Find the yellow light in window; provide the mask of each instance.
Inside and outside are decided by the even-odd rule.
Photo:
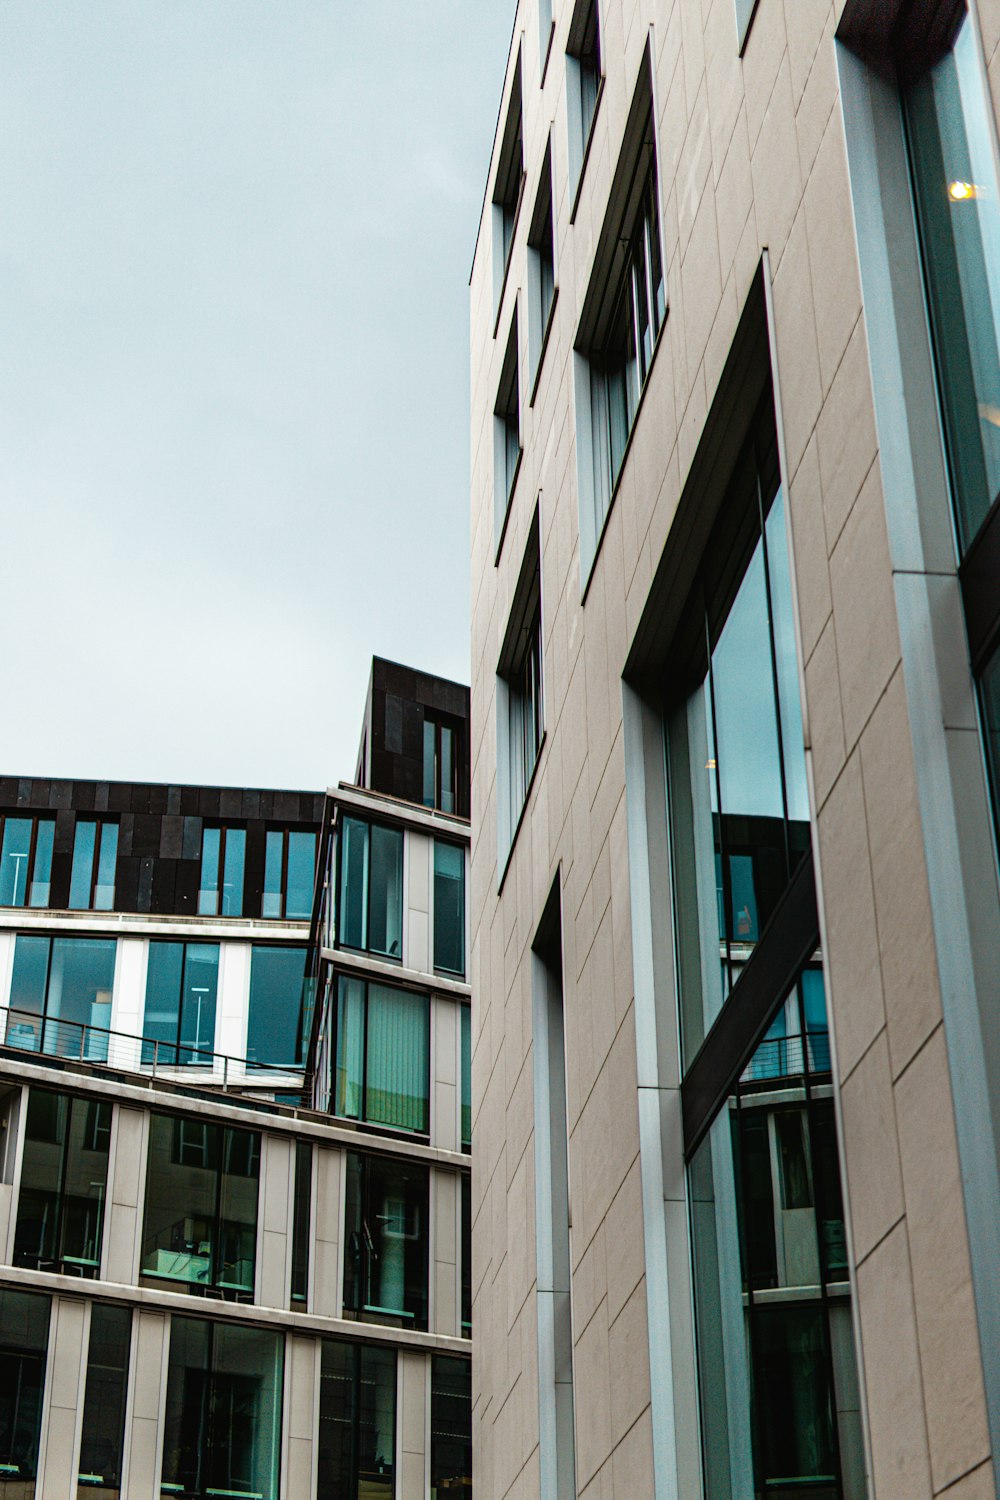
[[[950,199],[954,202],[962,202],[978,198],[981,191],[977,184],[959,180],[954,180],[949,184],[948,191]]]
[[[706,763],[706,769],[715,770],[717,764],[715,759],[709,759]]]
[[[981,418],[995,426],[1000,428],[1000,408],[993,404],[980,402],[978,405],[978,413]]]

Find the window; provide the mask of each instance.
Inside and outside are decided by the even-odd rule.
[[[757,6],[759,0],[735,0],[735,7],[739,50],[741,55],[745,47]]]
[[[392,1500],[394,1493],[394,1473],[396,1410],[396,1350],[324,1338],[321,1343],[318,1455],[319,1495],[345,1500]]]
[[[460,1035],[461,1047],[461,1139],[463,1151],[471,1151],[471,1006],[463,1006],[461,1010]]]
[[[312,914],[317,838],[316,833],[288,830],[267,830],[265,849],[265,877],[261,916],[266,918],[309,919]]]
[[[544,80],[554,27],[554,21],[552,11],[552,0],[539,0],[538,12],[539,28],[539,35],[540,83]]]
[[[465,847],[434,840],[434,903],[433,934],[435,969],[462,976],[465,971]]]
[[[518,317],[515,309],[503,363],[494,410],[494,472],[495,485],[494,498],[495,544],[499,550],[521,461],[520,412],[518,361]]]
[[[50,900],[51,865],[54,839],[55,819],[6,814],[0,817],[0,907],[48,907]]]
[[[402,902],[403,834],[401,829],[365,822],[344,814],[340,829],[340,873],[338,937],[340,946],[400,960],[402,956]]]
[[[203,833],[198,908],[199,914],[235,917],[243,914],[246,835],[245,829],[229,827],[205,827]],[[278,888],[280,892],[280,874]]]
[[[116,940],[85,938],[49,938],[20,934],[16,938],[5,1042],[6,1046],[98,1062],[107,1061],[116,953]]]
[[[459,737],[454,727],[425,714],[423,729],[422,804],[453,815],[458,812],[458,759]]]
[[[356,1152],[347,1152],[346,1233],[344,1280],[344,1314],[348,1317],[418,1329],[427,1329],[429,1176],[426,1165]]]
[[[214,1056],[220,952],[219,944],[173,942],[153,940],[149,942],[143,1032],[142,1063],[163,1066],[213,1066]]]
[[[655,143],[648,54],[629,117],[611,196],[612,206],[602,229],[576,342],[578,453],[582,577],[585,584],[597,552],[666,313],[665,287],[661,249]]]
[[[426,996],[341,974],[338,981],[336,1076],[334,1107],[338,1115],[392,1128],[427,1133],[429,1129],[429,1000]]]
[[[471,1500],[472,1492],[471,1383],[471,1363],[465,1359],[441,1355],[431,1355],[431,1423],[430,1478],[432,1500],[447,1500],[459,1493],[466,1500]]]
[[[531,380],[537,381],[556,298],[555,259],[554,198],[552,176],[551,142],[546,153],[528,237],[528,334]]]
[[[256,946],[252,947],[249,995],[246,1055],[248,1063],[260,1068],[303,1067],[311,1022],[311,1011],[306,998],[311,993],[305,983],[306,948],[299,946]]]
[[[28,1098],[14,1249],[14,1265],[86,1278],[96,1278],[100,1270],[111,1122],[111,1104],[32,1087]]]
[[[79,1496],[84,1497],[98,1490],[102,1500],[112,1500],[120,1494],[132,1316],[130,1309],[96,1303],[91,1304],[91,1320],[79,1466]]]
[[[45,1380],[51,1302],[48,1296],[11,1290],[0,1290],[0,1496],[15,1500],[32,1500],[35,1491],[42,1413],[42,1397]]]
[[[260,1133],[172,1115],[152,1114],[150,1126],[141,1270],[143,1284],[162,1284],[191,1294],[216,1296],[238,1301],[253,1301],[260,1160]]]
[[[115,877],[118,843],[118,824],[114,822],[78,819],[75,828],[70,888],[69,908],[75,910],[112,910],[114,905]]]
[[[543,728],[543,694],[539,523],[536,509],[498,666],[497,679],[498,770],[498,846],[502,866],[514,840],[542,742]]]
[[[252,1497],[256,1500],[278,1500],[283,1370],[283,1336],[269,1330],[175,1316],[171,1317],[161,1489],[197,1500],[220,1496]]]
[[[471,1337],[472,1321],[472,1231],[471,1176],[465,1171],[461,1176],[460,1202],[461,1224],[461,1278],[460,1287],[461,1309],[461,1334],[466,1337]]]
[[[494,289],[494,309],[499,313],[511,253],[524,182],[521,68],[520,55],[514,71],[506,121],[501,141],[496,178],[492,198]]]
[[[292,1238],[291,1302],[306,1304],[308,1297],[309,1259],[312,1200],[312,1172],[313,1150],[311,1142],[298,1140],[295,1144]]]
[[[567,52],[567,92],[569,171],[574,189],[578,191],[586,163],[603,80],[598,9],[598,0],[578,0],[570,24]]]

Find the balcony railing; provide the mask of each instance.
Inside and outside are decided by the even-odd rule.
[[[219,1053],[190,1045],[153,1039],[82,1023],[54,1018],[12,1008],[0,1008],[0,1050],[26,1052],[115,1070],[180,1081],[197,1082],[233,1091],[287,1078],[300,1082],[302,1072],[294,1067],[269,1064]]]
[[[741,1079],[741,1083],[753,1083],[790,1078],[801,1078],[807,1071],[810,1075],[830,1073],[831,1065],[829,1032],[825,1031],[809,1032],[807,1037],[796,1035],[766,1039],[757,1048]]]

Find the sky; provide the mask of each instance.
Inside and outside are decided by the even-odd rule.
[[[0,0],[0,618],[5,619],[0,759],[3,774],[317,788],[352,777],[373,653],[468,682],[468,281],[512,26],[515,0],[107,0]]]

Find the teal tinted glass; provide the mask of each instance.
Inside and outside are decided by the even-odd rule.
[[[365,1097],[365,1119],[394,1128],[427,1133],[429,1125],[429,997],[369,982],[368,991]]]
[[[206,827],[203,832],[200,883],[198,903],[199,915],[217,915],[219,911],[219,899],[218,882],[222,829]]]
[[[93,909],[98,910],[112,910],[114,902],[115,879],[118,839],[118,824],[105,822],[101,826],[99,852],[93,902]]]
[[[77,819],[74,842],[69,903],[70,909],[83,910],[90,908],[97,830],[98,826],[95,821]]]
[[[270,1067],[303,1066],[303,1004],[306,949],[300,946],[288,947],[254,946],[252,950],[247,1033],[247,1061]]]
[[[368,878],[369,870],[369,826],[359,820],[345,816],[342,820],[340,831],[341,865],[337,930],[340,943],[344,946],[363,950],[367,945]]]
[[[403,831],[374,824],[370,830],[371,860],[371,874],[368,922],[368,951],[399,959],[402,955],[402,893]]]
[[[28,880],[28,866],[30,855],[32,827],[32,818],[7,817],[4,821],[3,840],[0,850],[0,906],[24,906]]]
[[[279,831],[271,830],[266,833],[265,854],[265,876],[262,906],[262,915],[266,918],[280,918],[282,914],[282,885],[284,842],[284,834]]]
[[[435,840],[434,846],[434,967],[460,976],[465,973],[465,853],[463,847]]]
[[[220,949],[218,944],[182,943],[154,940],[149,943],[143,1034],[142,1061],[163,1066],[213,1065]]]
[[[425,718],[423,726],[422,794],[423,806],[433,808],[436,802],[437,768],[437,745],[436,724],[431,718]]]
[[[312,832],[289,832],[285,908],[286,918],[307,919],[311,916],[315,873],[317,837]]]
[[[1000,492],[1000,203],[994,153],[994,125],[971,21],[966,14],[951,51],[926,74],[903,91],[914,190],[960,546],[964,554]]]
[[[246,833],[244,829],[228,828],[225,834],[225,849],[223,879],[221,898],[221,915],[230,917],[243,915],[243,905]]]
[[[50,906],[51,884],[51,868],[55,823],[50,819],[39,819],[36,825],[35,845],[29,900],[30,907],[46,907]]]
[[[342,975],[338,979],[337,1045],[334,1107],[336,1114],[349,1118],[361,1119],[363,1109],[365,1036],[366,1022],[366,987],[363,980]]]

